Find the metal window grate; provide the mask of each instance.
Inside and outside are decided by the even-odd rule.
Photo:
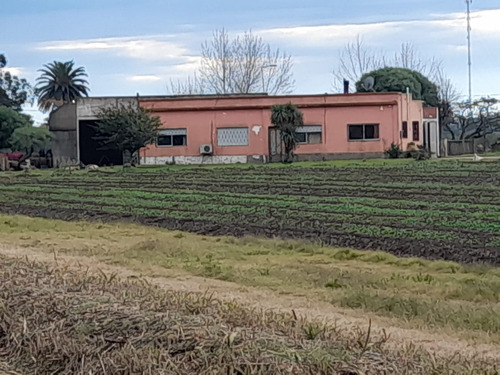
[[[241,127],[237,128],[217,128],[217,142],[218,146],[246,146],[249,142],[249,138],[248,127]]]

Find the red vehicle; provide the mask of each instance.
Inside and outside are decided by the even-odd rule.
[[[8,161],[8,165],[9,169],[19,170],[22,162],[24,158],[24,153],[20,152],[12,152],[10,153],[5,153],[6,156]]]
[[[17,161],[17,162],[21,161],[24,156],[24,153],[20,152],[14,152],[10,153],[6,153],[8,160]]]

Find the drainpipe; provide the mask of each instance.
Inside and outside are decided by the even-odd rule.
[[[441,149],[440,151],[441,146],[440,127],[439,120],[439,116],[437,116],[436,119],[435,124],[436,124],[435,128],[437,129],[435,130],[436,136],[436,157],[441,157]]]
[[[413,143],[413,131],[414,133],[413,126],[413,121],[411,121],[410,116],[410,91],[409,87],[406,87],[406,92],[407,110],[406,118],[407,116],[408,129],[410,124],[411,124],[411,128],[412,132],[411,131],[412,136],[411,140]],[[408,135],[409,137],[409,134]]]
[[[327,134],[326,111],[327,113],[327,97],[325,94],[324,98],[323,117],[323,127],[322,140],[322,144],[326,144]]]
[[[81,165],[80,154],[80,142],[79,127],[79,123],[78,104],[78,100],[76,100],[75,103],[75,108],[76,128],[76,133],[77,159],[78,165]]]

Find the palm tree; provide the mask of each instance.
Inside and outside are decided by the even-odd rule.
[[[293,150],[296,148],[297,142],[296,128],[303,125],[303,114],[296,106],[291,103],[282,105],[273,105],[271,109],[271,122],[277,127],[280,132],[282,141],[284,146],[285,156],[284,162],[291,162]]]
[[[43,69],[38,70],[42,73],[37,79],[37,84],[35,88],[35,93],[38,97],[38,104],[40,109],[44,111],[50,110],[53,105],[59,106],[63,104],[68,103],[79,97],[88,96],[88,82],[82,77],[88,77],[83,67],[74,68],[74,61],[62,62],[55,61],[45,65]]]

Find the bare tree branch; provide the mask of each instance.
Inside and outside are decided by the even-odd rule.
[[[460,101],[461,95],[451,81],[445,74],[442,68],[438,67],[435,72],[433,80],[436,84],[438,88],[438,93],[439,125],[443,128],[450,134],[453,140],[457,138],[458,136],[452,128],[451,125],[455,120],[455,113],[457,109],[457,105]]]
[[[385,61],[381,54],[376,53],[365,46],[361,37],[358,35],[354,42],[347,43],[339,54],[338,65],[333,71],[334,81],[332,86],[335,91],[341,91],[343,86],[343,80],[346,79],[353,83],[357,82],[364,73],[381,68],[385,66]]]
[[[290,55],[282,52],[278,49],[274,49],[260,37],[254,35],[250,30],[231,40],[227,31],[223,29],[214,31],[212,40],[203,42],[201,51],[202,57],[200,67],[194,77],[188,77],[186,81],[170,82],[170,91],[175,94],[222,94],[266,92],[272,94],[282,94],[292,92],[295,83],[292,75],[293,61]]]
[[[456,113],[459,110],[457,106],[461,96],[460,94],[444,71],[442,62],[435,58],[426,60],[421,57],[415,48],[410,42],[402,43],[399,50],[395,52],[392,58],[386,58],[387,54],[374,51],[365,46],[361,37],[357,36],[355,41],[346,44],[343,50],[340,52],[338,62],[332,73],[334,78],[332,86],[333,90],[337,92],[342,92],[343,86],[343,80],[346,79],[353,83],[358,82],[361,77],[366,73],[386,67],[397,67],[404,68],[416,71],[424,75],[438,87],[438,99],[439,117],[440,125],[451,135],[452,139],[464,136],[461,131],[457,131],[452,124],[457,121]],[[462,125],[458,126],[459,129],[463,129],[470,125],[462,119]]]
[[[498,107],[499,101],[493,98],[482,98],[472,103],[463,102],[456,105],[454,121],[454,125],[460,134],[459,139],[466,139],[483,137],[490,134],[500,131],[500,112]]]
[[[175,81],[170,79],[170,91],[178,95],[199,95],[203,94],[206,90],[204,88],[204,82],[200,79],[195,72],[192,76],[188,77],[184,80],[179,80]]]
[[[332,86],[333,90],[341,93],[343,86],[343,80],[346,79],[353,83],[357,82],[365,73],[386,67],[396,67],[405,68],[419,72],[438,85],[438,77],[443,75],[442,62],[434,58],[427,60],[422,59],[412,44],[407,42],[401,44],[400,50],[396,52],[392,58],[386,58],[387,54],[382,51],[377,52],[365,46],[361,37],[358,35],[355,41],[346,44],[340,53],[337,65],[333,70],[334,80]]]

